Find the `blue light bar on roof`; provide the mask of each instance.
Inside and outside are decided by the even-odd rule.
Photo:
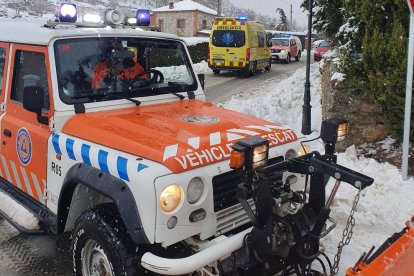
[[[291,37],[291,34],[283,34],[279,37],[284,37],[288,38]]]
[[[75,4],[69,3],[63,3],[59,6],[58,13],[58,20],[61,22],[75,23],[77,20],[77,9]]]
[[[142,9],[138,9],[136,14],[137,24],[139,26],[149,26],[150,24],[150,10]]]
[[[245,16],[240,16],[242,17],[238,17],[237,20],[240,21],[248,21],[248,18]]]

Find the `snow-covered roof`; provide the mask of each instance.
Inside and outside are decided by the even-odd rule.
[[[160,38],[175,39],[180,39],[175,35],[171,34],[130,29],[112,28],[108,27],[104,28],[64,27],[51,28],[43,27],[44,23],[25,22],[10,20],[0,20],[0,41],[5,42],[11,42],[36,45],[48,45],[50,41],[57,38],[74,37],[78,37],[82,36],[86,37],[101,36],[135,36]]]
[[[175,3],[173,9],[170,9],[169,5],[158,8],[153,10],[153,12],[170,12],[189,11],[198,11],[213,15],[217,15],[217,11],[214,10],[204,6],[191,0],[184,0],[179,2]]]

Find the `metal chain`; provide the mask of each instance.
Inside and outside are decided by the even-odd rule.
[[[343,234],[342,239],[339,243],[337,252],[334,258],[334,263],[331,269],[331,276],[336,275],[338,274],[339,270],[339,264],[342,252],[342,250],[344,246],[349,244],[353,234],[353,228],[355,225],[355,221],[354,214],[355,214],[360,197],[361,193],[361,187],[360,187],[354,199],[351,211],[347,221],[347,223],[343,231]]]

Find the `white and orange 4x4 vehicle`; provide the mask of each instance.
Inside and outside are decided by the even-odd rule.
[[[295,36],[285,35],[284,36],[276,37],[272,38],[270,41],[272,45],[271,48],[271,55],[273,61],[283,61],[287,63],[291,62],[293,58],[297,61],[299,61],[301,57],[303,51],[301,42],[299,38]]]
[[[233,252],[241,248],[249,229],[249,219],[237,199],[236,188],[241,181],[240,172],[232,170],[229,165],[231,147],[236,141],[253,136],[265,137],[270,143],[269,162],[276,162],[298,154],[301,147],[296,133],[287,127],[214,106],[204,100],[202,75],[196,76],[184,41],[174,35],[136,30],[136,28],[116,25],[120,12],[110,26],[84,26],[74,23],[52,22],[45,24],[21,22],[1,22],[0,27],[1,108],[0,189],[28,210],[38,220],[38,224],[30,227],[19,222],[5,207],[0,214],[21,231],[29,233],[58,234],[71,231],[74,275],[133,275],[142,270],[163,274],[185,274],[194,271],[207,271]],[[61,17],[62,22],[73,13],[73,4]],[[292,174],[280,174],[281,181]]]

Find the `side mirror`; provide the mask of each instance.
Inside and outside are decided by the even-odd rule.
[[[273,42],[268,41],[267,43],[267,47],[269,47],[269,48],[273,46],[272,43]]]
[[[205,86],[205,74],[199,74],[197,75],[201,85],[202,89],[204,90]]]
[[[48,125],[48,118],[43,116],[42,115],[42,109],[44,106],[44,91],[42,87],[38,86],[26,86],[28,87],[24,87],[23,94],[23,107],[30,112],[33,112],[37,114],[37,119],[39,123],[43,124]]]

